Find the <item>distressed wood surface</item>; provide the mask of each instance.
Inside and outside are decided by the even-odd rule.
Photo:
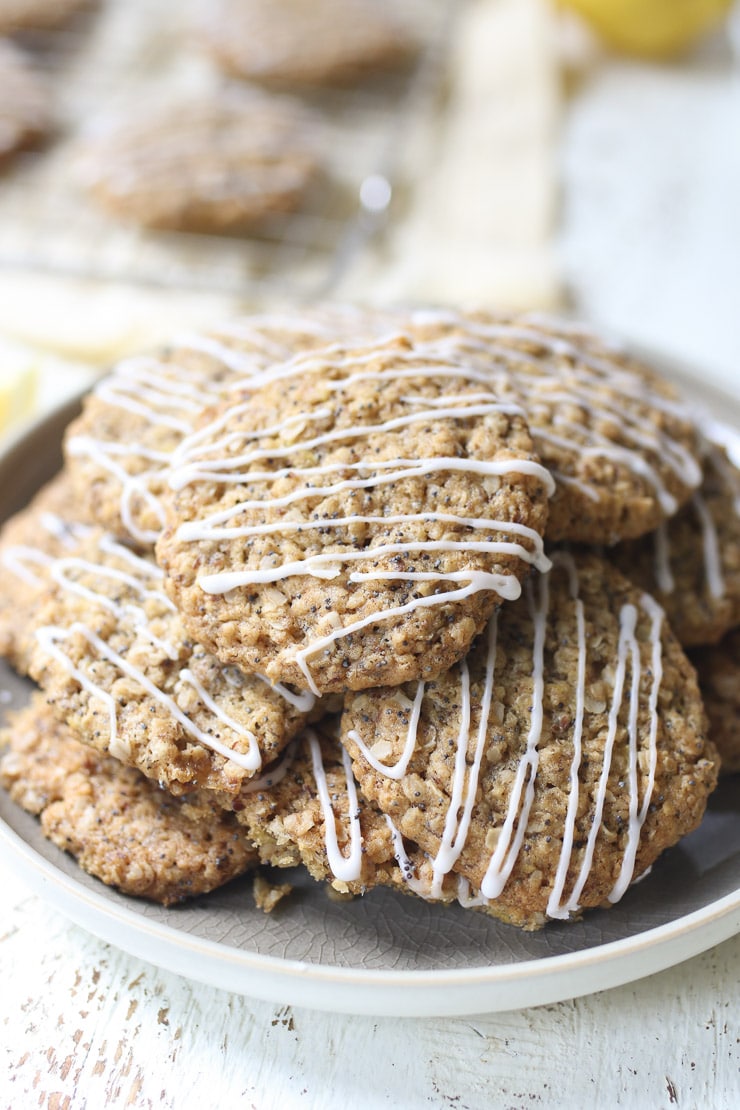
[[[680,966],[635,984],[571,1002],[517,1012],[458,1019],[380,1019],[340,1016],[274,1006],[189,982],[102,943],[46,906],[0,863],[0,1043],[4,1064],[0,1071],[0,1108],[56,1110],[122,1108],[299,1107],[437,1107],[464,1108],[575,1107],[736,1108],[740,1101],[740,936]]]

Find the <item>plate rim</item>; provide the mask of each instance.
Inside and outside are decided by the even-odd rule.
[[[740,932],[740,888],[677,919],[631,936],[581,950],[506,964],[485,964],[462,968],[422,970],[349,968],[257,953],[181,931],[174,926],[148,919],[126,905],[119,906],[60,870],[0,817],[0,844],[11,848],[12,856],[3,855],[3,861],[36,893],[55,891],[57,898],[46,902],[100,939],[168,971],[222,989],[262,1000],[339,1013],[405,1017],[450,1016],[520,1009],[575,998],[615,986],[624,985],[677,965]],[[189,955],[199,955],[203,962],[198,966],[183,966]],[[589,978],[595,966],[602,972],[598,982]],[[501,993],[493,999],[487,993],[497,987]],[[629,966],[639,956],[641,966]]]
[[[62,871],[0,816],[0,846],[11,849],[2,859],[35,893],[55,894],[46,901],[78,926],[134,956],[185,978],[265,1001],[339,1013],[402,1017],[455,1016],[513,1010],[571,999],[626,984],[677,965],[740,932],[740,887],[692,912],[636,934],[584,949],[505,964],[483,964],[465,968],[433,969],[351,968],[262,954],[185,932],[177,927],[149,919],[127,905],[120,906]],[[14,431],[0,446],[0,466],[21,451],[28,440],[57,433],[76,415],[85,389]],[[698,371],[652,351],[646,357],[676,376],[680,386],[699,388]],[[723,404],[740,414],[740,399],[712,383],[708,390],[711,409]],[[188,965],[188,956],[199,956]]]

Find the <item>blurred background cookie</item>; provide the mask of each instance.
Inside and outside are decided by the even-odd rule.
[[[36,30],[44,30],[57,27],[65,23],[78,13],[93,6],[94,0],[0,0],[0,34],[14,34],[18,32]]]
[[[407,25],[399,18],[397,5],[367,0],[220,0],[210,6],[203,27],[206,41],[219,65],[231,75],[273,87],[314,86],[351,83],[407,62],[418,51],[418,43]]]
[[[0,40],[0,159],[0,165],[15,152],[37,145],[51,128],[51,105],[49,95],[44,83],[24,54],[8,42]]]
[[[114,217],[150,228],[205,232],[232,232],[242,230],[273,216],[293,211],[301,204],[322,168],[321,141],[321,120],[296,101],[242,88],[150,107],[137,104],[128,113],[90,132],[81,155],[80,175],[95,200]]]

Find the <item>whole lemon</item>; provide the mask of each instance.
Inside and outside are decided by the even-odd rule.
[[[572,9],[582,15],[601,36],[604,40],[617,49],[632,54],[654,58],[666,58],[679,53],[719,22],[732,5],[733,0],[560,0],[561,6]]]

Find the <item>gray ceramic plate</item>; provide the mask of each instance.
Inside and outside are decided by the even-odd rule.
[[[71,859],[41,837],[35,820],[22,812],[0,791],[0,846],[4,859],[51,904],[100,937],[171,971],[233,991],[274,1001],[343,1012],[407,1015],[458,1014],[510,1009],[551,1002],[621,984],[673,965],[740,931],[740,799],[737,778],[722,783],[699,830],[662,858],[650,875],[610,911],[596,911],[574,924],[553,923],[539,933],[527,934],[458,908],[445,909],[381,890],[349,903],[335,903],[311,880],[295,874],[295,895],[269,917],[255,908],[248,878],[187,906],[168,910],[123,897],[82,873]],[[59,464],[61,433],[76,409],[70,404],[30,430],[0,457],[0,520],[22,506]],[[726,396],[709,396],[702,386],[701,402],[740,429],[740,402]],[[0,664],[0,687],[5,705],[24,703],[29,687]]]

